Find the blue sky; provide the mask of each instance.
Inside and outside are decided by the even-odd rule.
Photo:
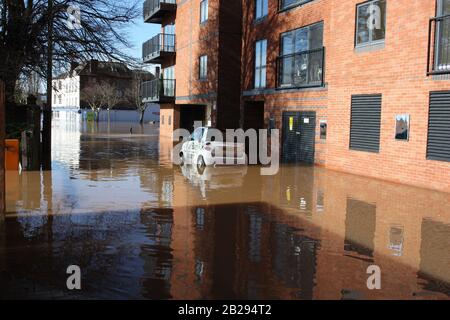
[[[130,25],[127,31],[129,35],[130,39],[129,39],[133,46],[133,48],[128,49],[129,53],[133,56],[137,58],[142,58],[142,44],[147,40],[148,40],[155,35],[160,32],[161,25],[155,24],[143,23],[143,15],[142,15],[136,19],[133,24]],[[124,0],[132,4],[135,0]],[[144,0],[142,0],[143,5]]]

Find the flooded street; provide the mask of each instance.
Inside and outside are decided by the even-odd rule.
[[[201,174],[196,167],[171,165],[171,141],[159,140],[158,126],[132,123],[88,123],[80,121],[78,114],[61,113],[55,116],[53,127],[53,170],[49,172],[7,172],[7,217],[0,224],[0,298],[173,299],[450,299],[450,195],[326,170],[318,167],[282,166],[276,176],[261,176],[258,166],[206,168]],[[82,290],[68,291],[66,268],[71,265],[79,265],[82,276]],[[378,265],[381,271],[381,290],[368,290],[367,267]]]

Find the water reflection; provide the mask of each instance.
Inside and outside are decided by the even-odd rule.
[[[374,205],[360,201],[349,199],[347,201],[347,211],[345,225],[345,251],[354,252],[362,256],[373,257],[376,222],[376,205]]]
[[[148,244],[142,243],[141,248],[140,256],[144,263],[144,272],[142,284],[142,297],[149,299],[164,299],[171,298],[170,289],[170,281],[172,270],[172,261],[171,244],[173,220],[173,210],[169,209],[163,210],[150,210],[141,212],[141,223],[146,226],[147,230],[146,234],[150,236],[153,240],[153,244]]]
[[[178,299],[182,298],[317,299],[450,299],[450,198],[447,194],[377,181],[311,167],[284,166],[276,176],[262,177],[258,167],[221,167],[198,172],[195,167],[178,167],[171,164],[172,142],[158,139],[158,127],[147,125],[129,130],[133,123],[87,124],[72,116],[61,116],[54,121],[53,172],[7,172],[7,218],[0,225],[0,298],[97,298]],[[66,267],[72,264],[80,265],[82,272],[82,291],[76,292],[66,290]],[[382,269],[382,290],[368,290],[366,268],[374,263]]]

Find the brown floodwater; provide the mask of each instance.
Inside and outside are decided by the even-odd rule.
[[[210,168],[201,173],[196,168],[171,165],[171,141],[159,140],[157,126],[126,123],[90,124],[80,122],[77,114],[59,113],[53,121],[53,170],[49,172],[7,172],[7,214],[0,226],[0,298],[77,299],[332,299],[450,299],[450,195],[442,193],[305,166],[282,166],[276,176],[261,176],[258,166]],[[66,270],[69,265],[78,265],[81,270],[81,290],[68,291]],[[378,265],[381,271],[381,290],[370,290],[367,286],[367,267]]]

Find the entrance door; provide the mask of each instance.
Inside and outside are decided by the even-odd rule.
[[[202,122],[202,125],[205,125],[206,110],[206,106],[202,105],[180,105],[180,127],[187,130],[192,133],[194,130],[194,125],[196,121]]]
[[[315,112],[283,112],[283,139],[282,160],[286,163],[296,163],[303,162],[311,164],[314,164],[315,142],[315,136],[316,116]]]

